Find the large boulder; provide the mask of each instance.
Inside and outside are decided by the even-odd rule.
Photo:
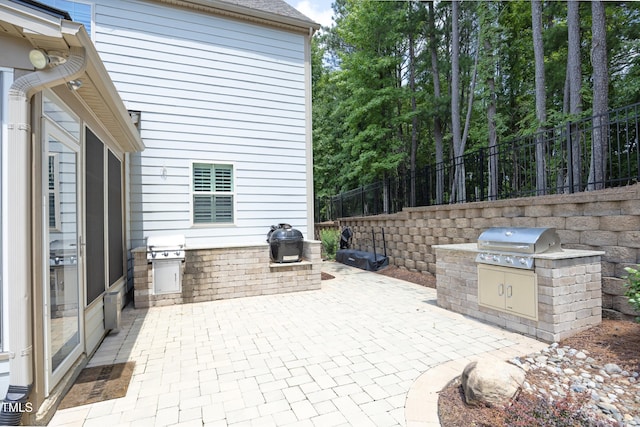
[[[525,380],[525,371],[518,367],[503,361],[486,359],[469,363],[465,368],[462,375],[461,382],[464,392],[467,404],[476,406],[483,405],[487,405],[493,407],[504,407],[509,401],[515,397]]]

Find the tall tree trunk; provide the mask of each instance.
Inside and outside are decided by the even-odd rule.
[[[479,38],[482,42],[484,51],[484,58],[481,63],[480,70],[481,75],[485,80],[485,89],[487,93],[487,120],[488,142],[488,156],[487,160],[488,170],[488,176],[487,185],[484,184],[484,176],[481,183],[484,187],[480,195],[481,199],[494,200],[498,200],[498,159],[496,118],[497,110],[497,103],[496,86],[495,81],[497,68],[495,50],[495,46],[499,44],[498,33],[498,13],[500,6],[494,3],[488,2],[484,2],[478,4],[478,18],[481,31],[479,31]],[[485,197],[484,191],[488,186],[488,190]]]
[[[488,74],[486,83],[489,90],[489,102],[487,108],[488,132],[489,142],[488,140],[489,156],[488,162],[489,168],[489,183],[488,200],[497,200],[498,196],[498,161],[497,138],[497,134],[495,118],[497,107],[495,87],[495,81],[493,73],[495,67],[492,42],[487,37],[484,42],[484,47],[490,59],[490,73]]]
[[[455,190],[452,192],[452,198],[459,202],[466,202],[466,184],[464,156],[466,141],[469,135],[471,118],[477,77],[478,64],[480,47],[477,44],[475,53],[474,66],[472,73],[472,80],[469,89],[469,93],[466,117],[465,118],[465,122],[464,131],[458,145],[458,154],[456,157],[456,166],[453,186]],[[458,198],[453,197],[453,196],[457,194]],[[459,111],[458,113],[458,120],[459,118]]]
[[[444,201],[444,163],[442,124],[439,112],[437,108],[434,117],[434,129],[435,149],[436,171],[436,204],[442,204]],[[429,35],[431,59],[431,63],[434,91],[434,97],[437,105],[439,105],[441,97],[440,79],[437,54],[435,16],[433,1],[428,3],[429,11]]]
[[[574,120],[582,111],[581,96],[580,92],[582,79],[581,71],[580,42],[579,0],[568,0],[568,15],[567,19],[568,29],[568,61],[569,85],[569,112]],[[581,190],[581,156],[580,141],[581,137],[577,125],[572,125],[570,130],[571,148],[571,164],[572,184],[571,192],[577,192]]]
[[[471,84],[469,88],[469,94],[467,107],[467,111],[465,119],[465,125],[462,137],[461,143],[461,147],[460,151],[463,155],[464,153],[470,129],[470,126],[475,90],[477,79],[477,75],[479,56],[480,49],[479,44],[476,48],[474,63],[474,67],[472,73],[472,79]]]
[[[571,169],[570,159],[567,154],[567,158],[563,158],[563,167],[559,167],[557,171],[558,175],[556,179],[556,188],[558,193],[570,193],[569,181],[569,177]],[[566,67],[564,87],[563,90],[563,108],[562,112],[565,117],[569,114],[569,92],[570,86],[569,71],[569,67]],[[569,146],[568,142],[567,142],[567,147],[561,151],[568,154]],[[570,141],[570,131],[567,136],[567,140]]]
[[[563,115],[568,115],[570,110],[569,106],[570,78],[569,79],[570,72],[569,67],[566,67],[565,78],[565,80],[563,92]]]
[[[606,35],[606,22],[604,5],[603,1],[592,1],[592,40],[591,59],[593,70],[593,123],[592,146],[588,190],[603,189],[605,182],[606,157],[608,142],[608,69]]]
[[[543,132],[546,120],[546,105],[544,57],[544,51],[542,35],[542,5],[540,0],[532,0],[531,6],[532,10],[532,27],[535,63],[535,83],[536,105],[536,116],[538,124],[536,142],[536,194],[541,195],[546,194],[547,183],[546,176],[545,147],[544,136]]]
[[[409,83],[411,94],[411,110],[413,114],[412,119],[411,145],[410,154],[411,183],[410,186],[410,206],[416,206],[416,165],[418,142],[417,134],[418,130],[417,106],[416,99],[415,76],[415,51],[413,31],[409,31]],[[410,2],[409,7],[412,7]]]
[[[455,170],[451,201],[454,202],[461,202],[466,199],[465,182],[465,175],[461,133],[460,115],[459,60],[460,51],[459,42],[459,29],[458,25],[459,13],[459,1],[455,0],[452,3],[452,30],[451,41],[452,45],[451,60],[451,115]]]

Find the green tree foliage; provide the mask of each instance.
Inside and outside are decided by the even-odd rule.
[[[534,56],[532,29],[531,2],[524,0],[480,2],[463,1],[459,3],[459,93],[451,94],[451,2],[348,0],[334,0],[335,27],[324,30],[314,37],[312,54],[313,70],[313,113],[314,165],[316,197],[324,197],[384,178],[410,176],[411,169],[433,164],[440,155],[446,160],[453,154],[451,112],[451,95],[459,98],[461,126],[464,130],[468,101],[473,99],[465,151],[489,146],[489,133],[494,131],[496,141],[534,133],[539,127],[560,124],[569,117],[565,104],[567,81],[568,32],[566,2],[543,2],[542,22],[547,120],[541,125],[536,118]],[[609,109],[640,101],[640,2],[605,3],[609,81]],[[581,73],[582,115],[590,115],[593,89],[591,58],[591,4],[580,1]],[[442,133],[441,153],[436,148],[436,126]],[[495,110],[488,121],[488,110],[491,100],[495,101]],[[477,83],[472,95],[471,80],[477,70]],[[436,83],[440,84],[440,95],[436,95]],[[479,55],[477,69],[474,65],[477,51]]]
[[[341,18],[336,30],[347,49],[338,53],[341,69],[337,76],[339,88],[347,95],[338,108],[339,116],[343,118],[341,123],[351,156],[350,167],[343,172],[343,178],[354,184],[362,184],[388,174],[399,166],[406,156],[402,146],[403,129],[396,118],[403,115],[401,85],[403,58],[406,42],[401,32],[405,10],[400,2],[373,2],[350,0],[346,2],[349,12]]]

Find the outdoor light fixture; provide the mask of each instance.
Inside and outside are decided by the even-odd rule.
[[[50,62],[50,57],[42,50],[38,49],[34,49],[29,52],[29,59],[31,63],[36,69],[40,70],[46,68]]]
[[[29,59],[31,63],[36,69],[41,70],[49,66],[55,66],[66,62],[66,58],[61,54],[57,52],[52,52],[48,53],[41,49],[34,49],[29,52]]]
[[[82,85],[82,80],[78,79],[74,79],[76,80],[71,80],[66,83],[68,88],[73,91],[77,91]]]

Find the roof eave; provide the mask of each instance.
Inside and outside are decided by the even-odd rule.
[[[47,50],[53,49],[62,53],[72,47],[84,47],[87,63],[86,71],[80,79],[86,78],[92,82],[83,86],[76,94],[90,109],[99,109],[107,114],[96,114],[101,120],[107,132],[112,135],[114,139],[123,151],[128,152],[144,150],[144,145],[137,130],[130,117],[118,92],[83,25],[78,23],[59,18],[26,4],[13,2],[6,0],[0,0],[0,20],[17,28],[14,37],[19,34],[35,48],[41,48]]]
[[[86,74],[91,82],[90,88],[94,89],[95,93],[89,94],[81,89],[77,91],[79,96],[84,99],[86,104],[95,108],[104,108],[108,109],[113,120],[106,124],[107,129],[125,152],[134,152],[143,151],[145,147],[138,130],[135,126],[110,76],[83,25],[77,36],[87,55],[87,67]],[[96,94],[99,99],[100,106],[96,105]]]
[[[204,11],[243,20],[285,29],[306,34],[311,34],[321,28],[321,25],[315,22],[258,10],[222,1],[214,0],[157,0],[158,2],[168,4],[180,6],[187,8]]]

